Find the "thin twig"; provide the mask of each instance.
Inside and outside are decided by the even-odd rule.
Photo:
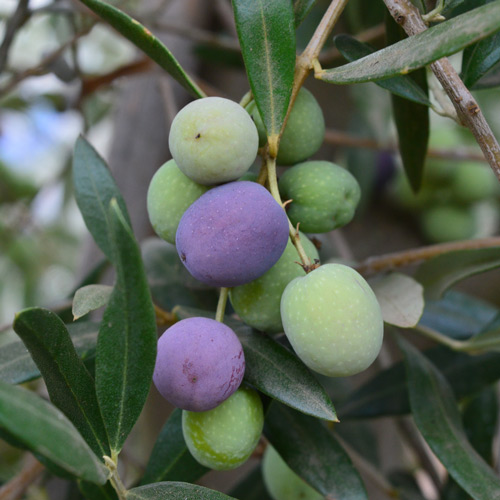
[[[373,139],[353,136],[344,132],[330,129],[325,130],[325,142],[334,145],[357,148],[368,149],[376,151],[392,152],[396,153],[398,150],[397,144],[382,144]],[[455,160],[458,161],[470,161],[485,162],[487,161],[482,154],[468,151],[461,149],[447,150],[430,148],[427,152],[427,157],[431,158]]]
[[[22,81],[30,77],[44,75],[49,71],[48,68],[51,64],[64,54],[64,53],[75,41],[84,36],[92,29],[93,25],[91,25],[77,34],[43,59],[39,64],[22,72],[15,74],[11,78],[0,90],[0,97],[6,95],[18,85]]]
[[[442,254],[454,251],[495,247],[500,246],[500,237],[490,237],[490,238],[466,240],[426,246],[383,255],[370,257],[358,264],[355,269],[362,274],[367,275],[397,268],[405,267],[425,261]]]
[[[442,58],[430,65],[431,69],[450,99],[462,124],[469,128],[473,134],[490,166],[500,181],[500,147],[489,126],[479,106],[447,58]],[[423,20],[418,9],[413,6],[409,0],[383,0],[395,21],[401,26],[410,37],[426,30],[427,26]]]
[[[6,25],[4,38],[0,47],[0,73],[2,73],[5,67],[7,62],[9,49],[14,39],[17,32],[30,17],[30,11],[28,6],[29,0],[20,0],[14,13]]]
[[[26,461],[20,473],[3,485],[0,489],[0,500],[17,500],[21,498],[32,483],[37,480],[44,470],[44,466],[33,456],[30,454],[26,456]]]
[[[242,53],[237,39],[232,37],[218,35],[210,31],[192,27],[190,26],[183,26],[172,23],[159,22],[152,25],[160,30],[168,32],[170,34],[186,38],[194,42],[199,43],[237,53]]]

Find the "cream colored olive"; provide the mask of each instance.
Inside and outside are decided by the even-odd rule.
[[[299,358],[311,369],[326,376],[350,376],[365,370],[376,358],[381,348],[383,337],[383,321],[380,306],[371,288],[361,275],[351,268],[341,264],[325,264],[303,277],[297,278],[290,282],[283,293],[281,301],[281,315],[285,333]]]

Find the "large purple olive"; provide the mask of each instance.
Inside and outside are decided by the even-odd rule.
[[[176,235],[176,247],[181,260],[192,275],[199,280],[212,286],[231,287],[247,283],[261,276],[276,263],[284,251],[288,240],[289,226],[285,212],[266,189],[260,185],[250,181],[239,181],[226,184],[212,189],[203,195],[188,208],[180,221]]]
[[[191,411],[205,411],[215,408],[235,392],[240,385],[244,375],[245,361],[242,346],[234,331],[224,324],[208,318],[195,317],[182,320],[165,331],[158,341],[157,357],[153,379],[156,387],[163,397],[178,408]]]

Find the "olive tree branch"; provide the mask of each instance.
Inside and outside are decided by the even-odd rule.
[[[28,6],[29,0],[19,0],[16,10],[6,25],[4,38],[0,46],[0,74],[2,73],[6,65],[8,57],[8,52],[17,32],[29,18],[31,13]]]
[[[469,128],[473,134],[490,166],[500,181],[500,147],[489,126],[479,106],[447,58],[442,58],[429,65],[431,69],[447,94],[456,110],[458,116],[462,124]],[[427,27],[418,10],[413,6],[409,0],[383,0],[393,18],[405,31],[408,35],[412,36],[425,31]]]
[[[31,455],[27,455],[25,464],[19,474],[14,477],[0,487],[0,500],[16,500],[21,498],[32,483],[37,480],[45,468],[36,458]]]
[[[374,150],[375,151],[397,152],[398,148],[396,144],[382,144],[374,139],[354,136],[341,131],[330,129],[326,129],[325,134],[325,142],[329,144],[341,146]],[[461,161],[469,161],[486,162],[484,155],[468,151],[464,149],[458,149],[450,150],[429,148],[427,152],[427,158],[446,159]]]
[[[463,250],[467,250],[500,246],[500,237],[491,237],[489,238],[477,239],[458,241],[448,243],[438,244],[391,253],[379,256],[370,257],[356,265],[355,269],[362,274],[367,275],[376,273],[392,269],[404,267],[419,263],[430,259],[439,255],[454,251]]]

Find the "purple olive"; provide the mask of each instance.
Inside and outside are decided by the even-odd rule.
[[[178,408],[191,411],[205,411],[215,408],[236,391],[240,385],[245,371],[245,362],[243,350],[240,342],[233,330],[224,324],[211,319],[200,317],[194,317],[180,321],[165,331],[158,341],[158,350],[153,380],[156,387],[163,397]]]
[[[242,285],[260,277],[276,263],[284,251],[288,241],[289,226],[287,216],[282,208],[265,188],[253,182],[245,181],[237,181],[213,188],[203,195],[188,208],[180,221],[176,235],[176,247],[181,260],[192,275],[199,280],[212,286],[227,287]]]

